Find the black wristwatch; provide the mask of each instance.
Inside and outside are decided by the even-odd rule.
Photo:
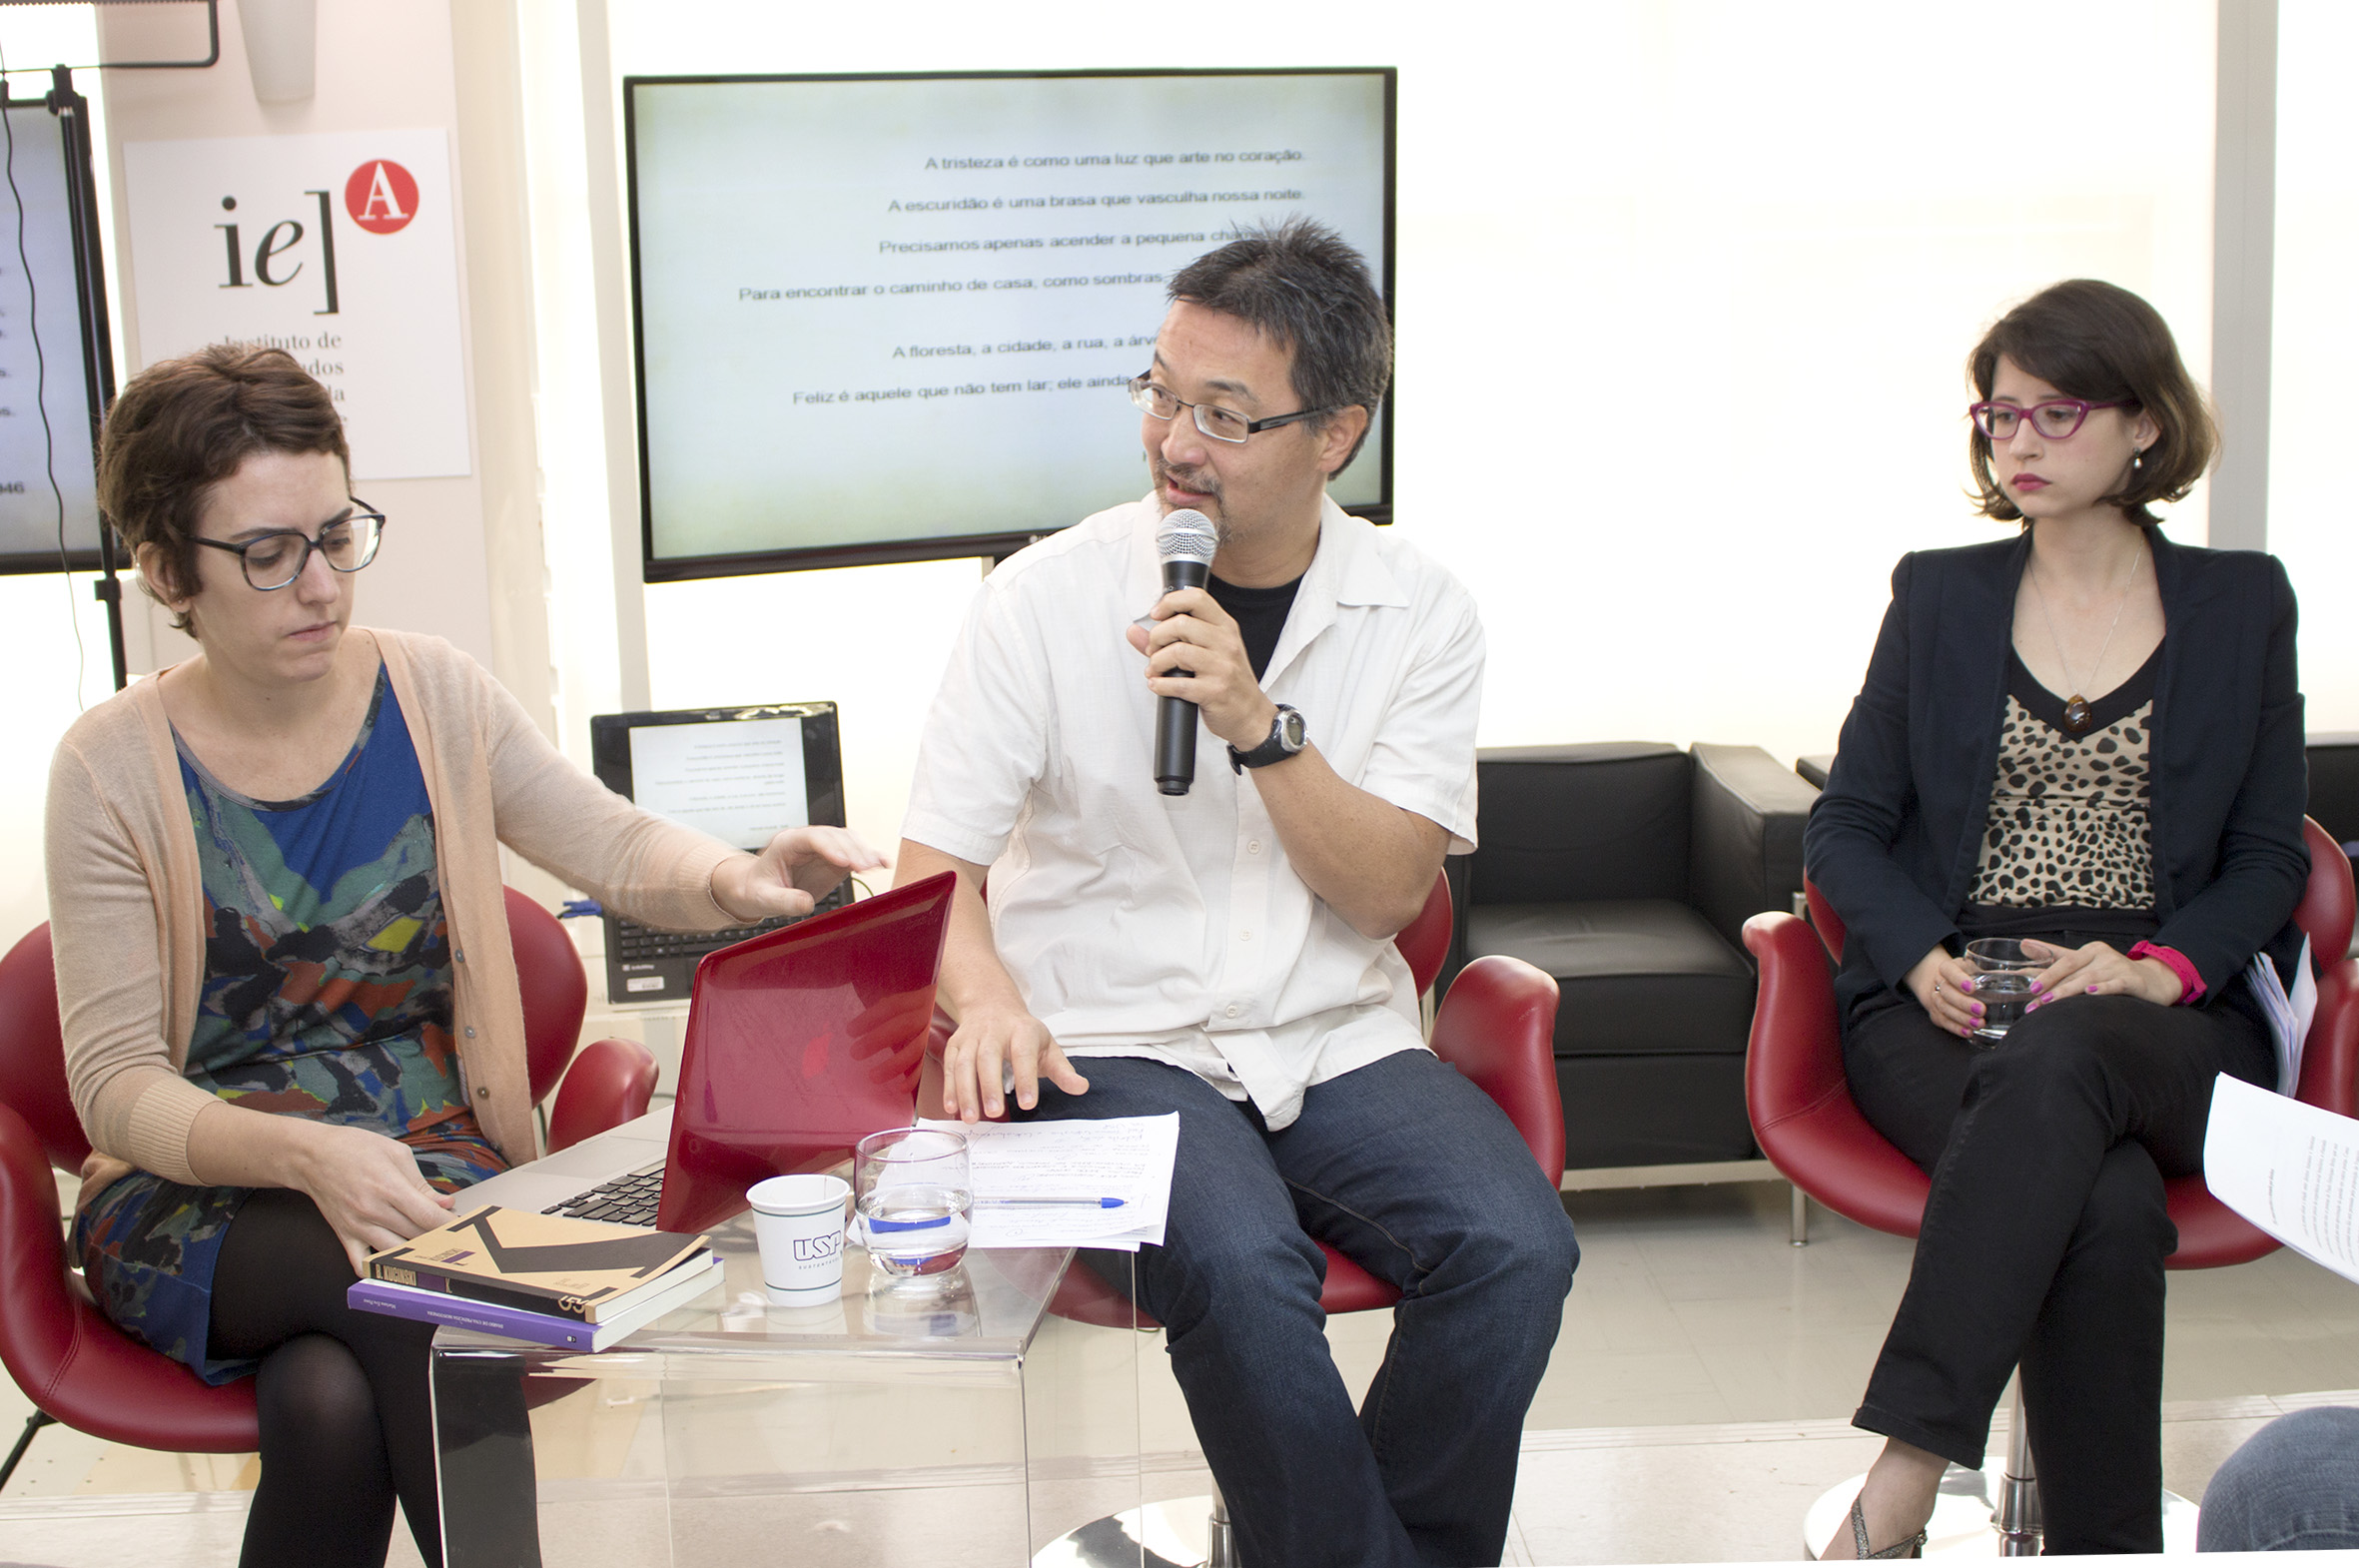
[[[1233,771],[1240,773],[1245,769],[1263,767],[1296,755],[1307,743],[1306,726],[1300,713],[1293,707],[1281,703],[1277,705],[1269,735],[1250,751],[1241,752],[1232,745],[1227,748]]]

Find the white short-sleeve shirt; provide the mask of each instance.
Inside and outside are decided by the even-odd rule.
[[[1423,1042],[1411,979],[1392,942],[1364,938],[1310,892],[1289,865],[1249,772],[1232,772],[1223,741],[1199,727],[1195,784],[1186,796],[1163,796],[1152,775],[1157,703],[1125,630],[1163,594],[1154,536],[1161,514],[1151,498],[1101,512],[1009,558],[981,587],[925,727],[904,837],[990,868],[989,905],[997,950],[1034,1014],[1071,1056],[1148,1056],[1195,1071],[1233,1098],[1249,1098],[1273,1129],[1292,1123],[1306,1088]],[[1261,683],[1266,693],[1302,712],[1311,741],[1343,780],[1444,827],[1457,854],[1475,843],[1475,739],[1485,644],[1475,606],[1459,582],[1409,545],[1324,500],[1318,544]]]

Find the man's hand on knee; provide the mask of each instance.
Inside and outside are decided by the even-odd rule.
[[[1016,1103],[1027,1111],[1037,1106],[1040,1080],[1046,1079],[1069,1094],[1084,1094],[1090,1087],[1039,1020],[1018,1006],[986,1006],[968,1011],[943,1052],[943,1114],[972,1123],[1005,1115],[1003,1086],[1012,1075]]]

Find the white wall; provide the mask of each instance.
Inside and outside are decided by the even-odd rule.
[[[1171,13],[1056,0],[1008,14],[923,0],[878,11],[610,0],[613,74],[1392,63],[1400,66],[1398,527],[1462,575],[1484,606],[1493,649],[1481,739],[1487,744],[1632,737],[1755,741],[1784,756],[1832,748],[1902,550],[1992,536],[1965,507],[1963,359],[1981,328],[2009,302],[2061,277],[2095,274],[2147,294],[2174,325],[2199,376],[2208,362],[2213,13],[2209,0],[2090,0],[2045,10],[2032,27],[1978,25],[1953,8],[1880,4],[1592,3],[1538,11],[1500,6],[1259,7],[1230,26],[1181,25]],[[949,563],[658,586],[645,592],[653,699],[660,705],[831,696],[843,701],[853,826],[887,840],[897,832],[918,724],[977,569]],[[583,472],[603,463],[589,421],[542,424],[549,466]],[[1135,442],[1136,415],[1112,395],[1105,423],[1073,438]],[[2201,492],[2172,519],[2176,537],[2204,539]]]
[[[1486,607],[1493,649],[1485,743],[1631,736],[1758,741],[1784,756],[1831,746],[1902,549],[1991,536],[1961,501],[1965,350],[2003,304],[2057,277],[2094,273],[2147,293],[2172,321],[2199,376],[2208,362],[2212,6],[2208,0],[2076,0],[2026,29],[1972,25],[1952,8],[1599,0],[1542,14],[1499,6],[1262,7],[1240,26],[1178,26],[1168,14],[1052,0],[1009,18],[928,0],[879,11],[782,8],[749,0],[611,0],[610,73],[1397,63],[1401,83],[1399,527],[1465,577]],[[585,157],[576,17],[596,0],[393,7],[322,0],[322,89],[392,125],[447,115],[460,136],[480,458],[510,465],[505,496],[480,496],[494,665],[581,751],[587,716],[621,693],[610,540],[619,490],[608,484],[589,212],[617,160]],[[896,834],[919,722],[978,568],[961,561],[630,589],[646,614],[656,704],[831,696],[844,703],[853,823],[883,841]],[[2285,0],[2273,534],[2311,604],[2303,642],[2313,728],[2359,728],[2359,629],[2330,600],[2359,553],[2333,488],[2356,317],[2339,275],[2359,222],[2348,162],[2350,14],[2333,0]],[[0,848],[0,936],[39,919],[39,762],[75,707],[66,585],[0,579],[0,646],[13,670],[0,709],[25,758],[0,798],[21,830]],[[225,65],[143,86],[150,97],[242,92],[234,8],[225,8]],[[90,20],[83,8],[4,8],[0,33],[15,65],[40,56],[36,26]],[[326,124],[251,108],[202,114],[177,135]],[[97,609],[79,583],[70,596],[90,643],[89,695],[106,687]],[[1080,438],[1130,443],[1136,416],[1119,405]],[[525,368],[486,360],[484,332],[496,319]],[[397,27],[443,39],[388,52],[371,30]],[[483,238],[498,215],[530,230],[530,249]],[[2201,492],[2171,522],[2181,539],[2203,538]],[[109,26],[179,9],[126,8]],[[499,148],[500,112],[525,151]]]
[[[15,738],[7,744],[8,762],[0,774],[0,952],[48,917],[41,836],[49,760],[57,740],[87,705],[104,699],[113,689],[104,610],[91,593],[92,574],[0,576],[0,666],[10,673],[0,685],[0,727]]]
[[[2280,0],[2277,227],[2272,384],[2269,544],[2284,561],[2304,602],[2299,654],[2311,730],[2359,730],[2359,615],[2352,606],[2359,580],[2359,534],[2353,490],[2354,357],[2359,355],[2359,296],[2352,291],[2352,261],[2359,249],[2359,101],[2351,92],[2350,67],[2359,57],[2359,10],[2340,0]]]

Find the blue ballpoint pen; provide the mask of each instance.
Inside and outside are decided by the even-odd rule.
[[[977,1206],[1059,1206],[1109,1208],[1126,1206],[1127,1199],[1110,1197],[987,1197],[975,1199]]]

